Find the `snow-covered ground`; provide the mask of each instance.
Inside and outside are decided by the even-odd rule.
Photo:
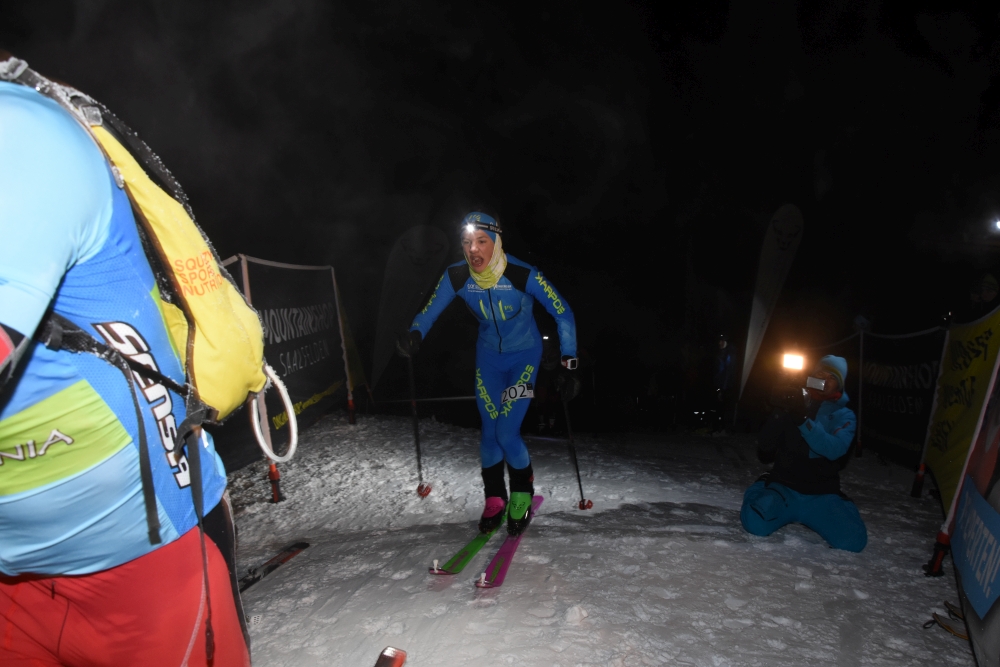
[[[287,502],[272,505],[264,464],[256,464],[229,476],[239,532],[238,564],[242,572],[300,537],[313,545],[244,594],[245,613],[258,619],[251,627],[255,667],[369,667],[387,644],[408,651],[407,667],[516,665],[526,667],[677,665],[733,666],[974,665],[969,645],[938,628],[922,629],[922,623],[958,595],[949,559],[945,578],[929,579],[921,575],[941,518],[937,500],[909,498],[910,471],[878,464],[873,455],[854,460],[844,473],[844,490],[856,501],[869,529],[869,545],[861,555],[833,550],[804,526],[792,525],[765,539],[743,532],[738,514],[743,491],[763,469],[755,459],[752,436],[712,438],[687,435],[613,435],[577,438],[585,493],[594,503],[593,511],[578,511],[576,480],[563,443],[530,441],[538,493],[546,499],[525,537],[502,588],[480,591],[472,585],[502,540],[498,533],[461,575],[434,577],[426,572],[435,557],[443,562],[474,535],[482,500],[477,431],[421,420],[425,478],[434,485],[430,497],[419,499],[410,420],[396,417],[361,417],[354,426],[335,413],[304,434],[296,460],[281,467]]]

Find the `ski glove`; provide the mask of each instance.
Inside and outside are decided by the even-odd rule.
[[[404,332],[399,336],[396,342],[397,353],[403,357],[411,357],[415,355],[419,349],[422,338],[420,331],[413,330]]]
[[[579,394],[581,389],[582,383],[578,375],[574,372],[563,369],[556,377],[554,381],[555,388],[564,402],[569,402]]]

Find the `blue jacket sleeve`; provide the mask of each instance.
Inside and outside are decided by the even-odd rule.
[[[427,303],[414,319],[410,327],[411,331],[415,330],[420,331],[422,338],[426,339],[428,333],[435,321],[456,296],[447,272],[447,270],[440,279]]]
[[[577,356],[577,348],[575,318],[569,306],[544,277],[540,270],[535,269],[529,279],[526,289],[529,294],[543,305],[556,321],[562,355],[573,357]]]
[[[856,418],[854,413],[851,409],[844,407],[833,412],[827,420],[827,428],[817,420],[809,419],[799,426],[800,432],[811,449],[810,455],[815,454],[834,461],[847,453],[854,436],[856,428]]]

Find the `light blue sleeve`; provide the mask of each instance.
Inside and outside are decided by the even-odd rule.
[[[526,289],[529,294],[542,304],[555,320],[560,343],[560,351],[563,356],[577,357],[577,349],[575,317],[569,306],[538,269],[533,269],[530,275]]]
[[[0,322],[30,337],[47,309],[66,271],[93,256],[107,240],[112,210],[111,188],[115,187],[105,158],[87,131],[66,111],[55,102],[30,88],[0,81]]]
[[[853,411],[848,408],[841,408],[832,414],[827,421],[831,429],[829,433],[820,422],[812,419],[806,419],[804,423],[799,426],[799,430],[811,450],[810,457],[815,458],[814,453],[830,460],[836,460],[846,454],[854,437],[856,428],[856,417]]]

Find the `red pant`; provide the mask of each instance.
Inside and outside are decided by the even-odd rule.
[[[205,631],[206,601],[199,531],[195,527],[178,540],[147,555],[106,571],[81,576],[0,578],[0,665],[7,667],[121,667],[130,665],[203,667],[207,665]],[[229,574],[221,552],[211,539],[206,538],[215,648],[213,667],[249,667],[250,659],[235,606]]]

